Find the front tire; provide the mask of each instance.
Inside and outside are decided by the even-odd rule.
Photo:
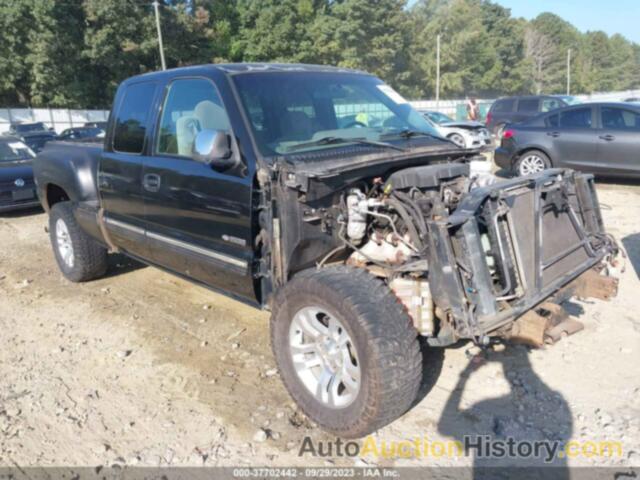
[[[303,272],[297,275],[276,294],[271,322],[271,338],[273,351],[285,386],[305,414],[324,429],[344,438],[360,438],[393,421],[407,411],[417,397],[422,376],[422,358],[416,331],[403,307],[388,287],[382,282],[363,270],[341,266]]]
[[[457,133],[453,133],[455,134],[451,134],[448,138],[459,147],[464,149],[466,147],[466,143],[464,138],[461,134]]]
[[[514,173],[518,176],[524,176],[539,173],[546,169],[551,168],[551,162],[548,156],[544,152],[537,150],[531,150],[524,153],[519,157],[514,166]]]
[[[59,202],[52,207],[49,218],[49,234],[55,257],[62,274],[69,280],[73,282],[84,282],[103,276],[107,269],[107,249],[101,246],[81,229],[74,216],[70,202]]]

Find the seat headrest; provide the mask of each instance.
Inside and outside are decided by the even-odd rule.
[[[228,131],[230,130],[230,123],[228,117],[224,108],[207,99],[197,104],[194,110],[194,115],[199,121],[202,129]]]

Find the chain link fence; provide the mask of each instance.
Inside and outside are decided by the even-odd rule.
[[[6,133],[9,129],[12,123],[25,123],[42,122],[49,128],[53,128],[58,134],[68,128],[82,126],[88,122],[102,122],[108,120],[109,110],[87,110],[65,109],[39,108],[30,109],[20,108],[2,108],[0,111],[0,134]]]

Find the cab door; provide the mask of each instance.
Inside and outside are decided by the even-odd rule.
[[[630,109],[613,106],[599,106],[600,127],[598,131],[598,161],[601,165],[602,172],[614,175],[629,175],[640,178],[640,112]]]
[[[225,171],[217,171],[211,166],[195,159],[194,150],[195,139],[202,130],[223,131],[234,139],[227,111],[211,78],[174,78],[165,88],[151,156],[144,158],[142,176],[142,189],[147,235],[154,263],[213,287],[233,292],[248,298],[254,298],[251,271],[253,252],[251,222],[251,208],[252,182],[241,160],[238,144],[232,141],[232,148],[238,167]]]
[[[572,168],[585,171],[593,171],[596,164],[596,154],[597,150],[595,125],[593,108],[589,106],[581,106],[560,110],[557,115],[552,116],[555,120],[548,123],[549,127],[546,132],[553,146],[552,160],[555,166]]]
[[[98,184],[102,207],[104,211],[105,225],[114,244],[126,252],[145,259],[149,259],[149,251],[145,235],[144,199],[142,193],[142,171],[143,161],[147,153],[149,133],[153,124],[153,110],[156,103],[157,82],[143,81],[134,83],[125,83],[121,86],[115,101],[110,137],[105,143],[105,148],[100,161],[98,175]]]

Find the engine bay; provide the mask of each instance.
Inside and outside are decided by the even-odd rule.
[[[310,177],[301,182],[300,176],[290,172],[282,174],[276,192],[278,213],[273,217],[275,273],[281,283],[300,269],[342,264],[365,269],[386,283],[406,309],[418,333],[437,345],[450,344],[463,337],[486,342],[489,335],[500,335],[513,319],[613,252],[615,248],[604,232],[591,176],[563,170],[549,171],[534,178],[505,180],[492,174],[491,164],[481,156],[465,161],[436,163],[389,170],[336,185],[331,180]]]

